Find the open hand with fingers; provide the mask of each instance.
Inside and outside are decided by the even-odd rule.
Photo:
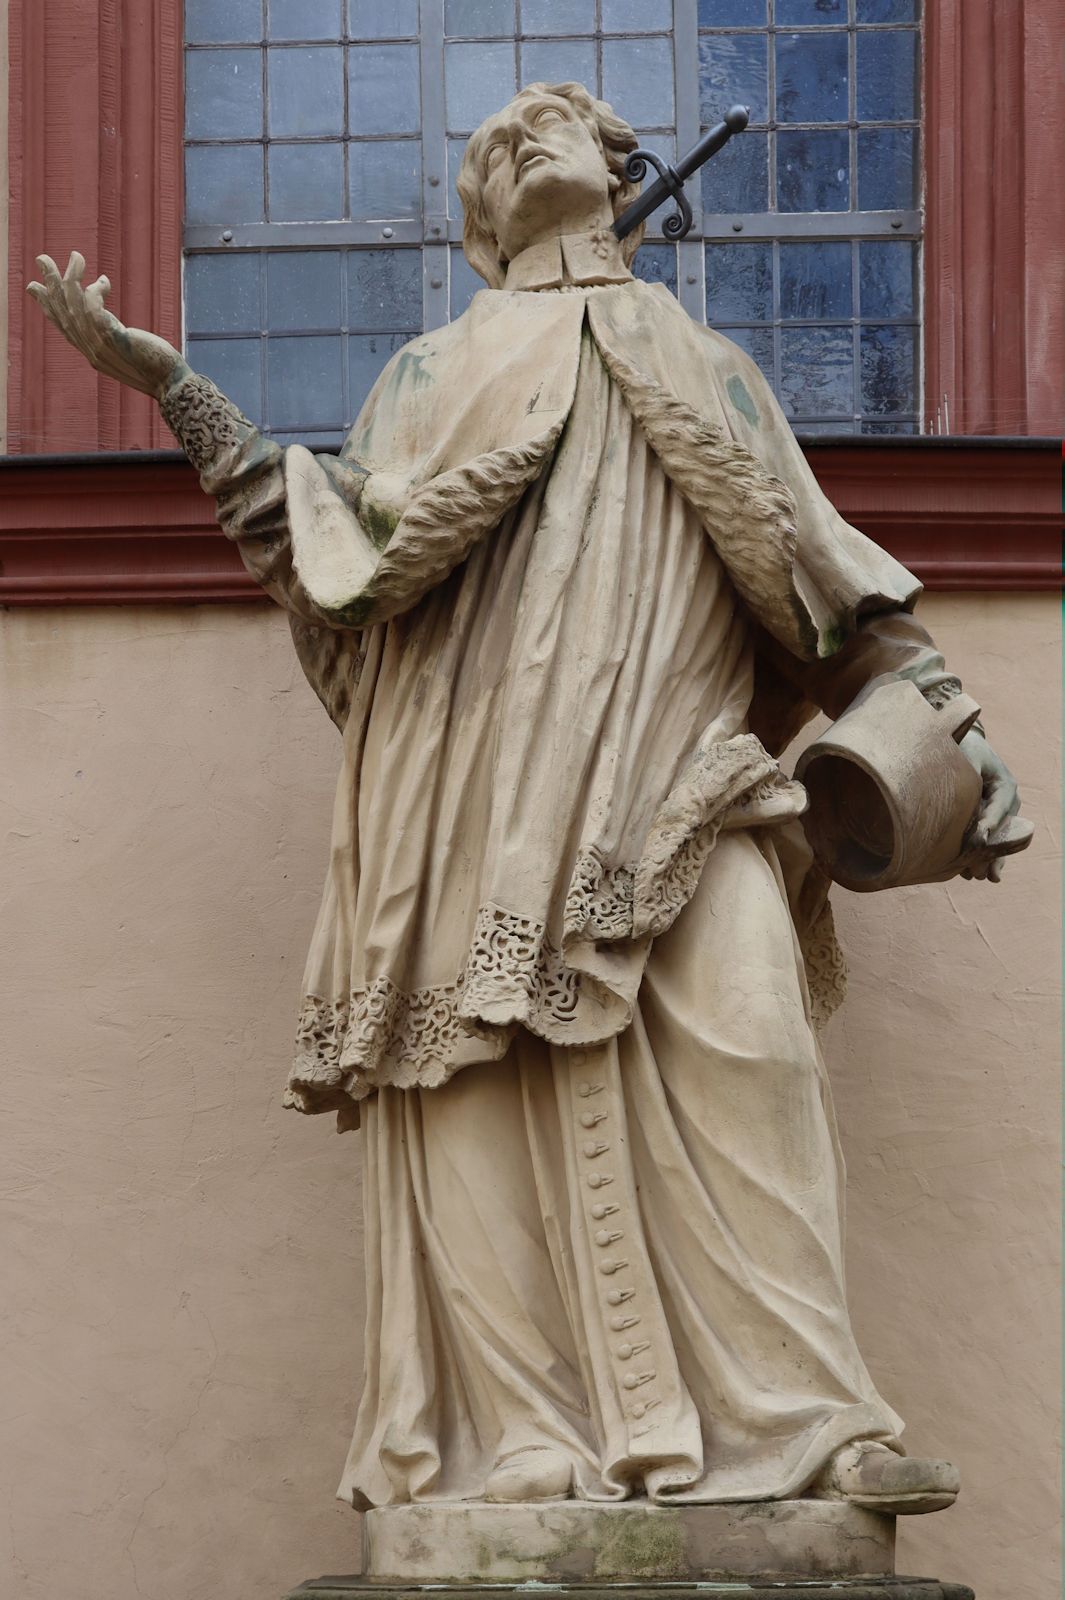
[[[44,281],[30,283],[27,291],[71,345],[80,351],[96,370],[156,399],[161,398],[173,378],[190,371],[179,351],[158,336],[139,329],[127,328],[104,306],[112,285],[104,275],[87,287],[83,286],[85,259],[77,252],[72,253],[62,277],[50,256],[42,255],[36,259]]]

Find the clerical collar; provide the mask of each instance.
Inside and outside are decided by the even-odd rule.
[[[632,275],[624,264],[619,241],[609,228],[600,228],[593,232],[556,236],[536,244],[519,253],[508,265],[504,287],[508,290],[537,290],[561,287],[568,284],[586,286],[613,284],[631,281]]]

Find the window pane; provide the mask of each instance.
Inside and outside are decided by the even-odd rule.
[[[875,415],[887,413],[914,411],[916,401],[916,371],[914,330],[910,326],[862,327],[860,346],[862,410]]]
[[[450,250],[450,317],[453,321],[466,310],[475,293],[486,287],[484,281],[467,262],[461,249]]]
[[[254,49],[190,51],[186,59],[186,133],[189,138],[231,139],[260,137],[262,132],[262,95],[261,52]]]
[[[186,150],[186,220],[191,223],[215,222],[230,224],[262,221],[264,211],[263,154],[261,145],[192,147]]]
[[[421,150],[416,140],[356,142],[349,145],[349,177],[350,213],[353,218],[378,220],[419,217],[421,205]]]
[[[775,21],[779,27],[825,25],[846,25],[848,20],[846,0],[776,0]]]
[[[349,92],[349,131],[356,135],[418,133],[420,125],[420,72],[417,45],[398,44],[394,45],[355,45],[348,50]]]
[[[584,84],[595,94],[597,81],[596,52],[594,39],[581,40],[566,40],[523,43],[521,47],[521,69],[520,80],[522,85],[540,81],[552,84],[574,81]]]
[[[917,36],[914,30],[867,33],[860,34],[857,41],[857,113],[859,120],[910,120],[916,116]]]
[[[753,124],[768,121],[768,83],[767,42],[765,37],[711,35],[699,37],[700,118],[708,126],[717,123],[731,105],[739,103],[749,107]],[[745,135],[733,143],[744,143]],[[744,209],[758,209],[753,206]]]
[[[916,309],[915,274],[916,248],[912,243],[901,241],[868,241],[860,244],[860,304],[862,317],[901,317],[914,316]]]
[[[746,132],[732,140],[724,149],[706,163],[701,170],[703,206],[705,212],[712,214],[735,212],[765,212],[769,206],[768,155],[768,134]]]
[[[274,222],[335,221],[343,218],[345,209],[343,156],[341,144],[274,144],[268,149],[269,219]]]
[[[915,420],[880,423],[863,422],[860,430],[863,435],[917,435],[918,429]]]
[[[858,157],[858,203],[861,210],[907,209],[915,207],[917,182],[916,161],[917,144],[914,129],[859,129],[857,135]]]
[[[188,340],[188,359],[194,369],[213,380],[223,392],[254,423],[261,426],[263,421],[261,354],[261,340],[254,339]]]
[[[672,0],[602,0],[602,28],[604,32],[651,32],[671,29],[673,24],[673,9]]]
[[[917,21],[917,0],[856,0],[856,20],[860,23],[883,23]]]
[[[250,254],[198,255],[187,258],[184,283],[187,331],[191,334],[257,332],[261,326],[260,313],[259,256]]]
[[[271,40],[339,39],[343,30],[342,17],[342,0],[268,0],[268,32]]]
[[[291,252],[279,251],[267,255],[266,303],[267,317],[266,325],[271,333],[308,330],[337,331],[341,326],[341,254],[336,251]]]
[[[817,34],[807,33],[776,36],[776,96],[777,116],[781,121],[814,123],[845,121],[848,115],[848,43],[846,33]]]
[[[521,0],[521,30],[527,34],[592,34],[595,30],[595,0]]]
[[[849,241],[798,243],[782,242],[780,248],[780,316],[787,320],[821,319],[850,317],[852,310],[852,251]]]
[[[347,257],[348,295],[348,326],[369,331],[410,328],[420,329],[422,322],[422,253],[415,249],[352,250]]]
[[[733,321],[768,321],[772,319],[772,246],[768,243],[738,242],[706,246],[706,271],[707,317],[710,322]]]
[[[185,38],[187,43],[238,43],[259,41],[262,35],[262,17],[261,0],[185,0]]]
[[[515,52],[511,44],[448,44],[445,48],[445,74],[448,128],[453,131],[472,132],[490,115],[500,110],[516,93],[516,73]]]
[[[700,27],[761,27],[767,25],[766,0],[699,0],[698,11],[698,22]]]
[[[272,137],[309,137],[317,135],[341,135],[344,130],[343,51],[341,47],[317,47],[311,46],[268,50],[268,66],[269,130]]]
[[[852,414],[854,407],[854,374],[852,333],[849,327],[784,329],[781,333],[782,374],[781,395],[788,415],[824,416],[835,413]]]
[[[634,127],[672,126],[674,119],[674,84],[672,43],[666,38],[636,39],[606,39],[602,45],[603,97]]]
[[[468,140],[450,138],[447,143],[448,185],[449,189],[448,216],[460,220],[463,216],[463,209],[457,193],[456,182]]]
[[[516,0],[446,0],[445,13],[445,32],[450,36],[485,36],[508,37],[515,33]]]
[[[677,253],[675,244],[645,243],[638,250],[632,266],[633,273],[639,280],[652,284],[662,283],[675,295],[677,291]]]
[[[777,184],[779,209],[787,212],[846,211],[849,204],[849,155],[848,136],[845,130],[791,131],[777,133]]]
[[[348,0],[349,34],[354,39],[417,37],[419,27],[418,0]]]
[[[774,383],[774,334],[772,328],[729,328],[723,336],[746,352],[756,363],[770,383]]]
[[[358,414],[378,377],[393,354],[397,352],[417,334],[418,328],[408,333],[351,335],[348,340],[349,401],[353,419]]]
[[[314,429],[335,428],[344,424],[343,368],[341,336],[284,337],[267,339],[268,423],[272,429]]]

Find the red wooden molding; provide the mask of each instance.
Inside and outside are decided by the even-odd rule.
[[[84,461],[12,459],[0,466],[0,605],[130,604],[258,600],[265,598],[245,572],[234,549],[214,524],[212,502],[200,491],[194,471],[175,452]],[[1055,441],[895,440],[811,445],[808,456],[824,489],[846,518],[903,561],[931,589],[1055,590],[1061,586],[1061,450]]]
[[[936,0],[925,7],[925,320],[926,426],[937,433],[1061,435],[1065,428],[1065,191],[1060,179],[1062,127],[1065,123],[1061,0]]]
[[[10,0],[10,149],[11,177],[9,432],[8,447],[12,454],[158,448],[171,442],[152,401],[97,376],[82,358],[48,330],[39,309],[25,296],[25,284],[38,275],[34,257],[46,251],[63,267],[72,248],[86,255],[90,280],[105,272],[115,285],[112,306],[127,324],[148,328],[179,344],[181,325],[180,281],[182,197],[181,0]]]

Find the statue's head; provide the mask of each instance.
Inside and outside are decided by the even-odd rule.
[[[640,187],[624,177],[625,157],[638,146],[634,131],[604,102],[596,99],[581,85],[572,82],[555,85],[535,83],[522,90],[503,110],[487,119],[470,138],[456,184],[464,210],[464,251],[472,267],[494,288],[502,287],[508,262],[524,249],[550,236],[608,225],[635,199]],[[624,260],[630,265],[643,233],[638,228],[621,243]]]

